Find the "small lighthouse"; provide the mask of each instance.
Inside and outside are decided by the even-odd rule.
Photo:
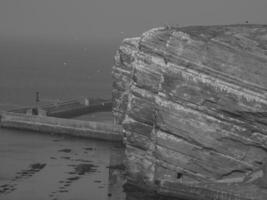
[[[27,111],[27,114],[36,115],[42,116],[46,116],[47,114],[45,110],[41,109],[40,104],[40,93],[37,91],[35,94],[35,106],[31,109]]]

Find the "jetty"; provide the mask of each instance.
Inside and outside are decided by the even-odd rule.
[[[66,119],[54,117],[40,116],[34,115],[30,115],[19,113],[5,112],[1,112],[1,128],[9,128],[21,130],[25,130],[53,134],[57,134],[78,137],[92,139],[96,139],[115,142],[122,142],[122,131],[121,127],[111,124],[99,122],[91,121],[85,121],[70,119]]]
[[[52,134],[58,134],[78,137],[85,138],[96,139],[114,142],[122,142],[122,129],[120,125],[115,125],[111,119],[111,123],[107,123],[95,121],[86,121],[71,119],[70,118],[86,114],[100,112],[111,112],[112,108],[112,101],[98,98],[78,98],[65,100],[50,104],[39,104],[39,95],[37,92],[37,101],[35,107],[27,107],[11,110],[7,112],[0,112],[0,126],[3,128],[10,128],[22,130],[33,131]]]

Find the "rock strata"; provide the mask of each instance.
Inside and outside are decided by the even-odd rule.
[[[241,199],[265,199],[267,195],[265,189],[267,185],[265,181],[259,181],[266,177],[267,137],[267,25],[249,25],[240,25],[197,27],[166,27],[153,29],[136,38],[125,39],[116,54],[113,70],[113,110],[115,123],[123,125],[128,180],[138,184],[142,183],[160,187],[166,185],[158,191],[173,191],[173,185],[183,184],[183,193],[190,193],[190,188],[197,188],[205,193],[207,186],[212,191],[232,195]],[[203,196],[207,199],[211,199],[216,197]],[[229,199],[224,196],[219,199]]]

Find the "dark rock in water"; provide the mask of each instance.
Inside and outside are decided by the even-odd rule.
[[[37,173],[45,167],[47,165],[44,163],[33,163],[35,164],[31,164],[29,167],[29,169],[22,170],[16,173],[16,175],[12,181],[16,181],[21,179],[23,178],[27,178],[31,177],[36,173]]]
[[[16,190],[16,184],[11,183],[9,184],[5,184],[1,186],[0,187],[0,194],[5,194],[10,193],[15,190]]]
[[[74,176],[76,177],[71,177],[66,180],[73,181],[80,179],[80,177],[78,176]]]
[[[79,175],[85,175],[83,174],[89,173],[96,172],[96,166],[92,164],[80,164],[75,167],[75,172]]]
[[[44,168],[46,165],[45,163],[37,163],[33,164],[30,166],[32,170],[38,171]]]
[[[9,186],[7,185],[9,184],[3,184],[5,185],[1,185],[0,187],[4,188]]]
[[[69,153],[73,150],[67,148],[66,149],[62,149],[58,151],[60,152]]]
[[[69,191],[67,190],[61,190],[58,192],[63,193],[65,193]]]
[[[63,156],[60,158],[70,160],[71,157],[67,156]]]
[[[91,147],[87,147],[83,149],[91,151],[94,149]]]
[[[196,196],[205,200],[214,199],[217,194],[223,200],[228,199],[223,194],[239,199],[253,199],[262,200],[266,199],[267,191],[262,186],[266,186],[266,181],[261,181],[261,187],[256,184],[257,180],[263,180],[266,173],[263,163],[267,156],[267,25],[246,25],[177,27],[157,28],[144,33],[141,37],[124,40],[115,57],[115,65],[113,69],[113,111],[116,123],[122,125],[125,135],[127,179],[134,182],[157,186],[157,192],[166,194]]]
[[[91,160],[81,159],[74,159],[74,161],[83,162],[88,163],[89,162],[93,162]]]

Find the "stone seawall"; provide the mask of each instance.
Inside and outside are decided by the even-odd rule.
[[[6,112],[1,112],[1,127],[6,128],[14,128],[23,130],[27,130],[40,132],[60,134],[79,137],[97,139],[111,141],[115,141],[122,142],[122,131],[119,126],[115,126],[111,124],[107,124],[99,122],[88,121],[84,121],[68,119],[63,119],[52,117],[27,115],[23,114]]]

